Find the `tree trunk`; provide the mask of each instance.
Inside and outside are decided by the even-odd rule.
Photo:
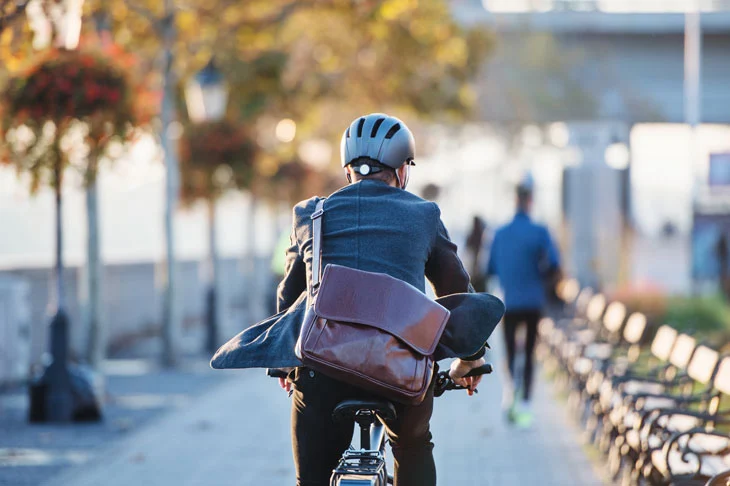
[[[209,238],[208,279],[208,286],[206,294],[206,314],[207,336],[206,348],[211,354],[215,352],[218,346],[219,334],[219,311],[218,313],[220,295],[219,290],[219,262],[217,250],[216,231],[217,224],[216,217],[216,209],[215,200],[210,200],[208,204],[209,234]]]
[[[252,193],[250,195],[248,208],[249,212],[247,220],[246,239],[246,244],[247,252],[245,260],[245,275],[248,279],[248,288],[246,289],[247,303],[247,322],[252,323],[256,322],[259,315],[258,305],[260,294],[260,284],[256,270],[256,216],[258,204],[257,198]]]
[[[175,120],[175,83],[173,69],[174,16],[172,0],[165,0],[165,6],[166,16],[163,27],[164,52],[163,57],[163,95],[161,111],[161,142],[166,170],[166,197],[165,220],[166,250],[166,289],[165,293],[162,330],[163,350],[162,362],[166,366],[174,366],[178,358],[178,335],[180,328],[180,314],[177,292],[177,263],[175,257],[175,244],[174,217],[177,209],[179,184],[178,163],[175,143],[170,136],[170,126]]]
[[[56,226],[56,233],[55,237],[56,241],[55,281],[56,301],[56,311],[59,312],[65,311],[65,298],[63,282],[64,275],[63,250],[62,206],[61,179],[60,169],[56,169],[56,186],[55,190],[56,210],[55,218]]]
[[[102,314],[102,306],[103,264],[101,260],[98,201],[98,189],[96,179],[88,184],[86,191],[87,225],[88,230],[87,249],[87,266],[85,275],[87,291],[87,324],[88,336],[87,359],[93,367],[98,368],[105,357],[106,347],[106,328]]]

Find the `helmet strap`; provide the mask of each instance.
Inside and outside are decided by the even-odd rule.
[[[406,165],[405,179],[402,182],[399,175],[399,169],[395,169],[395,175],[398,187],[402,189],[403,190],[405,190],[408,184],[409,180],[410,173],[410,169],[408,165]]]

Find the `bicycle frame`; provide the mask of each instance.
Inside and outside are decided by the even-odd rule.
[[[363,407],[357,409],[353,418],[360,428],[360,448],[356,449],[352,446],[344,453],[333,473],[330,480],[330,486],[386,486],[393,483],[393,477],[387,474],[385,456],[385,426],[374,410],[367,407],[373,403],[363,403]],[[445,391],[465,389],[465,387],[456,384],[450,377],[447,371],[436,373],[434,387],[434,396],[439,398]],[[467,377],[484,375],[492,372],[492,365],[485,364],[468,372]],[[286,378],[287,373],[281,370],[271,369],[266,371],[270,377],[281,378]],[[391,410],[394,418],[395,410]]]

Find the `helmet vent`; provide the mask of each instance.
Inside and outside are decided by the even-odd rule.
[[[362,132],[365,121],[365,118],[360,118],[358,125],[357,132],[357,137],[362,137]]]
[[[375,138],[380,127],[385,120],[385,118],[379,118],[375,123],[371,131],[371,138]]]
[[[346,131],[346,138],[350,138],[350,127],[348,127]]]
[[[399,131],[401,127],[400,124],[395,124],[394,126],[390,128],[390,129],[385,136],[385,139],[390,139]]]

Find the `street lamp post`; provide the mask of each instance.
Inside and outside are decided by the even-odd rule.
[[[45,368],[41,376],[35,376],[30,385],[30,405],[29,418],[31,422],[68,422],[74,420],[97,420],[101,417],[99,403],[88,377],[69,364],[69,345],[70,321],[66,307],[64,281],[62,207],[62,193],[63,165],[57,160],[54,170],[56,205],[55,221],[56,225],[55,292],[55,314],[50,324],[50,362]],[[59,49],[72,50],[78,46],[81,23],[82,7],[85,0],[65,0],[54,5],[47,16],[37,1],[26,12],[35,35],[34,47],[43,48],[54,42]]]
[[[194,123],[203,123],[220,121],[225,117],[228,98],[228,87],[221,72],[216,67],[212,58],[206,66],[193,77],[186,86],[185,97],[189,118]],[[211,195],[209,202],[209,239],[208,288],[206,292],[205,308],[206,330],[206,349],[212,353],[217,349],[219,321],[218,316],[218,263],[216,236],[216,224],[215,195]],[[226,184],[222,170],[216,170],[213,176],[213,184],[221,187]]]
[[[197,123],[220,121],[225,117],[228,99],[228,87],[222,72],[216,66],[212,58],[204,68],[195,75],[188,83],[185,90],[185,96],[188,114],[192,122]]]

